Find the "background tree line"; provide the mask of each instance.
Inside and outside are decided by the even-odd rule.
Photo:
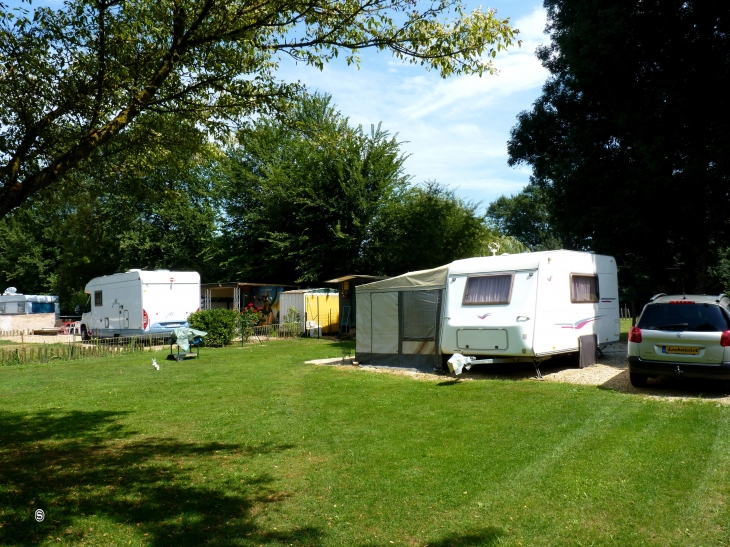
[[[488,254],[487,244],[498,240],[505,251],[520,251],[522,245],[490,224],[477,204],[465,201],[436,181],[414,184],[403,168],[405,158],[396,137],[379,126],[353,127],[325,95],[302,95],[286,115],[263,117],[242,127],[235,140],[225,148],[200,140],[188,142],[184,156],[163,144],[106,161],[104,169],[79,169],[67,183],[46,189],[0,221],[0,286],[17,286],[22,292],[60,294],[66,312],[84,301],[83,286],[93,277],[134,268],[193,269],[200,272],[204,282],[246,280],[309,285],[350,272],[388,276],[441,265],[458,258]]]
[[[266,2],[269,18],[252,20],[245,3],[193,2],[185,13],[166,2],[110,9],[111,4],[76,0],[57,12],[43,7],[35,19],[11,18],[0,8],[0,64],[5,71],[0,86],[0,281],[34,292],[77,293],[82,279],[132,266],[196,268],[209,280],[254,276],[306,283],[348,271],[394,274],[484,252],[486,243],[500,237],[505,250],[565,248],[611,254],[617,258],[623,297],[640,302],[655,292],[730,292],[730,125],[730,4],[717,0],[547,0],[549,43],[537,55],[550,74],[536,103],[519,116],[508,143],[509,163],[531,165],[534,177],[522,193],[490,203],[486,216],[435,181],[415,186],[404,171],[398,141],[381,127],[355,128],[323,97],[303,96],[297,86],[274,81],[275,51],[284,51],[318,67],[342,50],[356,56],[357,46],[385,48],[447,74],[493,70],[480,56],[511,45],[515,31],[491,12],[462,16],[454,26],[443,27],[435,18],[456,5],[448,2],[414,16],[401,30],[388,18],[386,5],[346,1],[341,20],[307,19],[302,13],[320,13],[316,2],[303,12]],[[330,50],[324,43],[334,34],[342,40]],[[231,127],[237,127],[236,141],[228,139]],[[348,26],[356,18],[372,24]],[[264,44],[259,52],[245,44]]]
[[[325,272],[368,266],[367,271],[386,271],[383,262],[370,262],[404,244],[404,236],[386,231],[384,216],[404,216],[395,204],[424,203],[457,213],[455,223],[475,225],[480,238],[487,232],[474,216],[476,208],[436,185],[412,189],[403,171],[397,143],[378,127],[368,133],[352,127],[326,105],[307,103],[301,83],[281,81],[277,71],[281,54],[318,69],[341,54],[349,64],[359,65],[359,53],[369,48],[388,52],[397,59],[436,71],[441,75],[495,73],[494,56],[516,42],[517,31],[491,9],[468,12],[458,0],[449,0],[421,6],[407,0],[342,0],[335,7],[326,0],[247,2],[243,0],[68,0],[58,7],[34,6],[28,1],[12,8],[0,0],[0,282],[28,292],[56,292],[70,308],[84,282],[94,276],[134,267],[195,268],[208,280],[252,275],[281,276],[281,281],[312,281]],[[237,130],[238,145],[230,144]]]

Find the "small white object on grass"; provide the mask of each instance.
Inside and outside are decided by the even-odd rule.
[[[156,370],[160,370],[160,366],[157,363],[155,358],[153,358],[152,361],[152,365]]]

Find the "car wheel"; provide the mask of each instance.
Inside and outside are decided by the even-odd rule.
[[[629,377],[630,375],[630,381],[633,386],[638,387],[646,387],[647,385],[648,376],[644,374],[632,373],[630,372]]]

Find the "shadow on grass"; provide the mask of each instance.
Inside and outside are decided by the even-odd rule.
[[[461,534],[451,534],[435,542],[432,541],[427,543],[428,547],[488,547],[493,545],[497,545],[501,537],[504,536],[504,531],[496,527],[488,527],[480,530],[471,530]]]
[[[432,540],[425,543],[425,547],[491,547],[499,544],[501,538],[505,535],[505,531],[497,527],[488,527],[481,529],[473,529],[460,533],[449,534],[437,540]],[[382,540],[369,540],[360,544],[359,547],[379,547],[385,544]]]
[[[355,351],[355,340],[331,340],[328,345],[329,347],[342,350],[350,350],[354,355]]]
[[[295,543],[318,546],[322,531],[313,527],[288,531],[265,530],[257,521],[255,513],[265,504],[275,504],[289,495],[276,491],[273,479],[265,474],[233,482],[233,473],[219,480],[217,476],[234,460],[240,462],[255,454],[266,454],[291,449],[291,445],[261,445],[250,447],[230,444],[182,442],[163,438],[137,438],[118,421],[125,415],[117,412],[23,413],[0,412],[0,545],[33,545],[47,540],[50,534],[67,543],[77,544],[95,533],[77,526],[77,520],[93,514],[121,526],[119,533],[128,535],[127,539],[145,534],[144,542],[154,546],[203,545],[228,546],[251,542],[258,545]],[[35,521],[33,514],[38,507],[45,511],[46,518],[41,524]],[[96,540],[109,544],[117,541],[110,537]]]

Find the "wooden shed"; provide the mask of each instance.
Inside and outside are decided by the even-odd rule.
[[[355,322],[356,314],[356,297],[355,288],[356,286],[389,278],[386,276],[376,276],[355,274],[351,274],[332,279],[324,282],[330,284],[336,284],[339,292],[339,307],[340,311],[339,315],[340,323],[339,334],[353,333],[356,326]]]

